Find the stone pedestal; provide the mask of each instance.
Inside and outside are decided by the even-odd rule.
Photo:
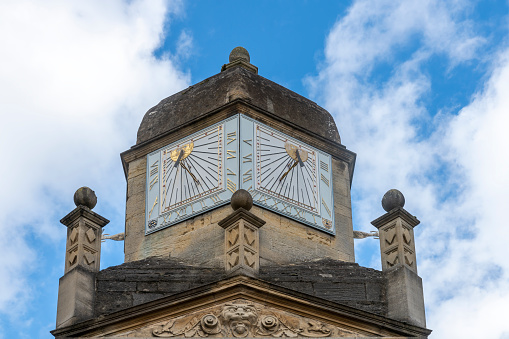
[[[396,207],[372,222],[372,223],[379,231],[380,246],[382,263],[382,270],[387,278],[388,317],[422,327],[426,326],[423,293],[422,280],[417,274],[417,268],[413,228],[421,222],[409,213],[402,207]]]
[[[96,272],[100,270],[100,254],[101,246],[102,228],[110,222],[84,205],[80,205],[71,212],[60,221],[63,224],[68,227],[67,232],[65,273],[78,265]]]
[[[421,222],[401,207],[398,207],[371,222],[379,231],[380,246],[382,261],[382,269],[385,270],[390,268],[399,264],[406,266],[417,274],[417,269],[413,228]]]
[[[80,205],[61,220],[61,223],[68,227],[67,232],[67,236],[65,262],[65,272],[59,283],[59,287],[57,311],[57,328],[69,325],[91,318],[93,315],[93,300],[95,289],[95,273],[99,271],[100,267],[100,257],[102,228],[110,222],[96,213],[86,206]]]
[[[232,275],[237,274],[243,274],[253,276],[258,275],[260,258],[259,251],[259,236],[258,229],[265,224],[265,221],[257,217],[253,214],[243,208],[239,208],[230,215],[217,224],[225,229],[225,268],[228,273]]]

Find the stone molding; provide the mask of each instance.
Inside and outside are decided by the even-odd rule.
[[[398,218],[402,219],[412,228],[421,223],[416,217],[412,215],[402,207],[398,207],[388,212],[371,222],[372,225],[379,229],[380,228],[390,222]]]
[[[222,220],[217,224],[225,229],[229,227],[234,223],[242,219],[248,222],[252,226],[258,229],[263,226],[266,222],[252,213],[241,207]]]
[[[231,68],[240,67],[241,67],[256,74],[258,74],[258,67],[246,61],[242,60],[236,60],[224,65],[221,68],[221,72],[225,71]]]
[[[330,140],[298,126],[256,106],[252,105],[249,101],[243,98],[237,98],[209,112],[180,126],[176,129],[170,130],[152,139],[143,142],[134,146],[120,154],[126,178],[127,176],[129,163],[173,142],[230,117],[236,114],[243,114],[269,126],[277,129],[284,133],[292,136],[310,145],[326,152],[348,164],[351,183],[357,154],[349,150],[343,145]]]
[[[57,337],[91,337],[95,336],[108,337],[124,337],[133,332],[156,325],[163,325],[181,316],[193,313],[240,299],[262,304],[266,307],[310,319],[317,322],[339,327],[345,330],[359,333],[358,337],[426,337],[432,332],[425,328],[413,325],[363,311],[347,306],[274,285],[257,279],[244,276],[236,276],[225,280],[210,284],[139,305],[134,307],[70,326],[53,330],[52,334]]]

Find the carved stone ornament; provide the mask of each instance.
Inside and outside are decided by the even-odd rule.
[[[152,328],[151,334],[156,337],[234,337],[238,338],[249,337],[306,337],[355,336],[356,333],[314,320],[282,311],[269,308],[260,304],[254,303],[244,300],[236,300],[236,301],[216,306],[205,311],[173,319]]]

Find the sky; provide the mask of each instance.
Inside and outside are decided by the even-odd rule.
[[[104,233],[115,234],[123,231],[126,185],[119,154],[135,144],[137,129],[145,112],[164,98],[219,72],[233,47],[242,46],[248,50],[259,74],[317,102],[334,116],[344,146],[358,154],[352,188],[354,229],[368,232],[375,229],[369,223],[384,213],[380,203],[383,193],[394,187],[406,196],[405,208],[422,222],[415,228],[418,271],[423,280],[428,328],[433,330],[432,338],[509,338],[509,266],[505,212],[509,203],[509,67],[509,1],[428,0],[280,1],[60,1],[4,0],[0,2],[0,210],[0,338],[53,338],[49,333],[55,326],[58,279],[63,275],[66,229],[58,221],[74,208],[73,194],[80,186],[92,187],[99,199],[94,211],[111,220]],[[380,254],[377,239],[356,240],[356,260],[360,265],[380,269]],[[102,245],[101,268],[123,263],[123,243],[108,241]]]

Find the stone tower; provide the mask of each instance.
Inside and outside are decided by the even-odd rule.
[[[61,221],[68,227],[68,254],[65,274],[60,281],[56,337],[409,337],[427,337],[421,281],[417,274],[413,228],[420,222],[403,209],[404,199],[400,191],[390,190],[383,199],[386,214],[372,222],[379,229],[383,272],[361,267],[355,263],[350,191],[356,155],[343,146],[332,116],[317,104],[261,76],[245,48],[237,47],[230,54],[229,63],[222,66],[220,73],[163,100],[146,113],[139,128],[136,145],[121,154],[127,185],[125,234],[119,237],[125,240],[125,264],[99,271],[101,231],[108,221],[91,211],[92,190],[79,189],[76,209]],[[82,248],[75,256],[69,250]],[[96,256],[85,255],[93,249]]]

